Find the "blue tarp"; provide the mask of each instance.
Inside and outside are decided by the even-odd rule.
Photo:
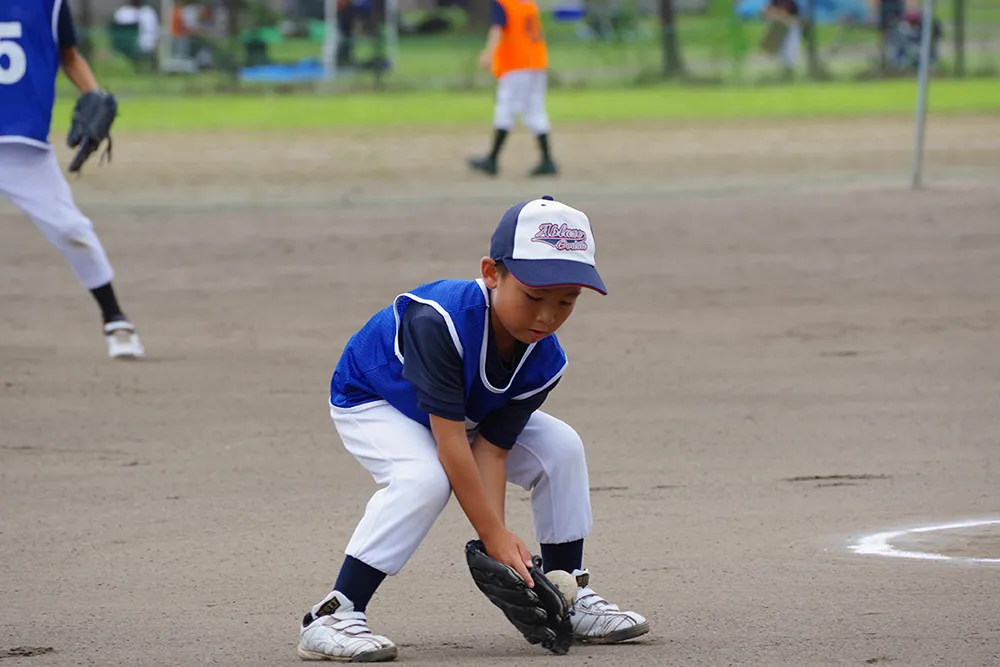
[[[315,81],[324,78],[325,70],[320,62],[314,58],[296,63],[263,65],[243,68],[240,72],[240,79],[244,81],[271,82],[290,82]]]
[[[873,19],[867,0],[798,0],[800,12],[804,14],[810,1],[814,3],[815,19],[817,23],[832,23],[849,20],[860,23],[868,22]],[[743,19],[753,19],[760,18],[765,8],[769,5],[769,0],[740,0],[736,5],[735,10],[738,16]]]

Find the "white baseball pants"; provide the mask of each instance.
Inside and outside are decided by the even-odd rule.
[[[494,116],[494,128],[509,131],[513,130],[518,115],[526,127],[536,135],[546,134],[551,130],[545,103],[547,88],[547,71],[529,69],[508,72],[499,78],[497,82]]]
[[[367,469],[382,488],[373,495],[346,549],[346,553],[387,574],[397,574],[416,550],[450,499],[452,487],[438,458],[436,441],[429,429],[405,416],[386,402],[377,402],[350,409],[330,407],[333,422],[347,450]],[[531,504],[535,536],[539,543],[563,543],[587,537],[592,526],[589,481],[582,440],[569,425],[545,413],[536,411],[507,457],[507,480],[531,492]]]
[[[28,216],[42,233],[66,258],[81,284],[89,290],[109,283],[113,277],[113,270],[90,221],[76,206],[71,191],[52,150],[19,143],[0,143],[0,193]]]

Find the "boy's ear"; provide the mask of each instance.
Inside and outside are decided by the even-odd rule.
[[[481,274],[485,284],[490,289],[496,289],[499,283],[500,276],[495,261],[488,257],[483,257],[481,261]]]

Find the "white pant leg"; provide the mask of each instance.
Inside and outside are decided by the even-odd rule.
[[[531,70],[516,70],[507,73],[500,77],[497,82],[494,116],[494,128],[510,131],[514,128],[518,115],[523,116],[527,107],[531,85]]]
[[[385,486],[373,495],[346,549],[346,553],[379,570],[391,575],[398,573],[413,554],[447,504],[451,494],[450,482],[438,458],[436,442],[430,430],[408,418],[387,403],[381,402],[350,409],[331,408],[331,418],[346,448],[372,475],[377,484]]]
[[[783,66],[787,68],[793,68],[797,63],[801,46],[802,36],[802,26],[797,21],[790,26],[785,38],[782,43],[779,56]]]
[[[592,527],[589,480],[583,443],[576,431],[566,423],[538,410],[532,415],[517,442],[508,455],[506,465],[508,481],[531,491],[531,505],[536,540],[542,544],[559,544],[587,537]]]
[[[54,151],[17,143],[0,143],[0,192],[29,217],[43,234],[63,255],[71,265],[80,283],[88,290],[110,283],[113,277],[113,270],[89,219],[83,215],[74,202],[70,188],[59,166]]]
[[[547,72],[543,70],[528,70],[529,82],[524,111],[522,116],[525,126],[535,135],[549,134],[550,124],[546,108],[547,80]]]

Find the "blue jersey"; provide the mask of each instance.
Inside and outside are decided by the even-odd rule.
[[[0,142],[18,142],[47,147],[55,95],[55,85],[60,63],[60,52],[58,42],[58,16],[63,0],[0,0]]]
[[[396,298],[393,304],[375,314],[348,342],[332,377],[330,402],[334,407],[349,408],[377,401],[384,400],[408,417],[426,426],[430,424],[428,414],[418,407],[416,387],[403,377],[403,358],[399,343],[399,325],[407,305],[415,301],[432,306],[444,317],[453,341],[462,359],[465,402],[466,426],[474,427],[487,415],[512,400],[522,400],[544,390],[558,380],[566,368],[567,359],[555,336],[550,336],[528,346],[506,387],[493,387],[487,379],[485,365],[489,331],[489,308],[488,291],[482,281],[443,280],[423,285]]]

